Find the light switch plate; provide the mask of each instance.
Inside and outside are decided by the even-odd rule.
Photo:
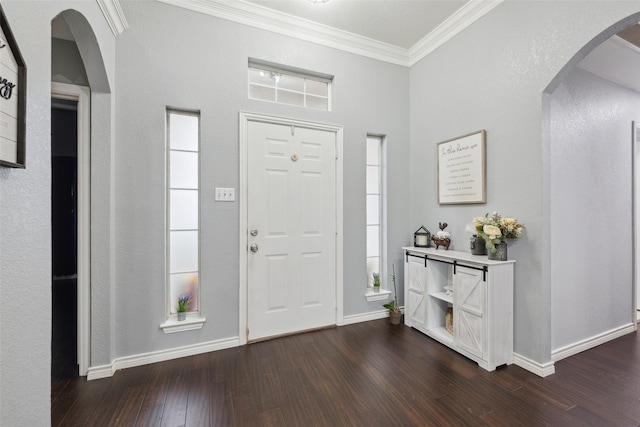
[[[215,187],[215,200],[218,201],[235,201],[235,188],[229,188]]]

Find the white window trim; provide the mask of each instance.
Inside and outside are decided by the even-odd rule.
[[[190,316],[188,315],[186,319],[182,321],[178,321],[176,316],[172,316],[159,326],[166,334],[201,329],[206,321],[206,317],[199,317],[198,315],[194,315]]]
[[[380,278],[388,278],[386,263],[387,259],[387,183],[386,160],[386,136],[379,134],[374,134],[368,133],[367,138],[374,138],[379,140],[380,178],[380,197],[379,228],[380,238],[379,242],[380,246],[379,250]],[[387,300],[391,294],[388,280],[383,280],[379,292],[375,292],[372,285],[368,282],[365,294],[367,302]]]
[[[267,71],[304,79],[305,81],[303,92],[289,89],[279,89],[277,83],[274,87],[253,83],[247,81],[248,94],[249,99],[279,104],[299,107],[317,111],[332,111],[332,89],[334,76],[327,74],[274,63],[253,58],[248,58],[248,69],[255,69]],[[250,97],[251,90],[249,89],[253,86],[273,88],[275,91],[275,99],[274,101]],[[284,102],[278,101],[278,95],[279,91],[299,94],[303,95],[304,105],[291,104]],[[327,96],[319,95],[307,92],[307,82],[308,80],[327,84]],[[327,100],[327,110],[307,106],[307,97],[319,98]]]
[[[167,107],[165,110],[165,117],[168,121],[170,113],[176,113],[181,114],[198,116],[198,229],[198,311],[188,312],[185,320],[177,321],[177,313],[171,314],[170,287],[170,250],[169,246],[171,229],[169,224],[170,220],[169,216],[170,208],[170,193],[171,189],[169,181],[170,177],[170,167],[169,160],[171,151],[168,140],[169,136],[169,131],[168,122],[165,126],[165,134],[167,139],[165,143],[166,149],[166,165],[165,169],[166,177],[165,183],[166,196],[166,201],[165,213],[166,217],[165,242],[165,258],[166,262],[165,273],[165,297],[166,301],[165,312],[166,320],[159,326],[166,334],[201,329],[206,321],[206,318],[202,316],[202,308],[201,287],[202,283],[201,270],[201,243],[200,234],[201,226],[200,222],[201,216],[201,158],[200,154],[201,142],[201,120],[200,111]]]

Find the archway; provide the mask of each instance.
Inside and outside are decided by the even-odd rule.
[[[74,10],[66,10],[59,14],[51,23],[62,22],[79,57],[77,69],[82,69],[84,77],[74,77],[65,81],[65,76],[52,75],[52,79],[77,85],[62,89],[58,86],[54,86],[56,97],[78,102],[78,112],[86,111],[86,120],[79,125],[77,165],[78,169],[77,260],[77,278],[78,300],[77,308],[78,340],[78,362],[80,375],[88,375],[91,367],[111,358],[110,334],[96,331],[109,331],[111,323],[111,296],[112,283],[111,270],[113,241],[111,235],[111,209],[96,209],[95,206],[111,206],[112,179],[111,168],[112,157],[111,132],[111,100],[109,80],[97,39],[89,23],[82,14]],[[88,90],[83,90],[82,86],[88,86]]]
[[[595,37],[574,56],[550,83],[543,94],[543,196],[545,223],[551,224],[547,234],[550,250],[546,256],[543,277],[549,281],[551,292],[551,359],[556,361],[635,330],[635,269],[633,229],[632,165],[631,122],[640,119],[640,94],[626,88],[602,73],[596,73],[584,65],[592,53],[599,49],[618,32],[640,20],[640,14],[634,14],[613,25]]]

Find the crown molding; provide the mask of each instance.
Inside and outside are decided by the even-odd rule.
[[[110,28],[115,36],[117,36],[125,31],[129,26],[121,6],[119,0],[96,0]]]
[[[418,43],[409,49],[398,47],[321,24],[270,9],[241,0],[230,1],[226,0],[157,0],[157,1],[185,9],[303,40],[352,53],[406,67],[413,65],[494,8],[504,0],[471,0]]]
[[[409,65],[413,65],[443,44],[468,27],[504,1],[505,0],[471,0],[452,15],[421,40],[409,49]]]

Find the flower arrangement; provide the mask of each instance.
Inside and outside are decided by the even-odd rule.
[[[177,311],[178,313],[187,312],[189,308],[191,301],[191,295],[188,293],[183,293],[178,296],[178,300]]]
[[[493,253],[497,252],[495,246],[505,239],[513,239],[521,237],[524,228],[523,224],[519,223],[516,219],[508,217],[502,217],[499,213],[494,211],[491,215],[487,214],[483,217],[474,217],[473,224],[476,230],[477,235],[485,239],[487,249]]]

